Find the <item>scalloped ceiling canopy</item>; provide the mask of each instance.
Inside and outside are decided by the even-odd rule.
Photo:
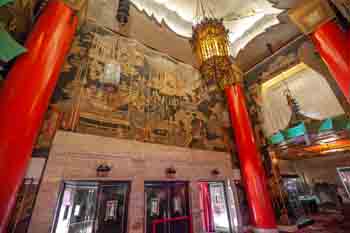
[[[224,19],[225,26],[229,29],[230,33],[229,35],[231,44],[231,54],[235,57],[242,48],[251,40],[271,26],[279,23],[277,16],[281,13],[280,9],[274,8],[272,3],[267,0],[204,0],[205,4],[211,9],[215,17]],[[139,10],[144,11],[150,16],[156,18],[159,23],[164,22],[175,32],[180,35],[189,38],[192,34],[192,27],[195,22],[197,4],[197,0],[130,0]]]

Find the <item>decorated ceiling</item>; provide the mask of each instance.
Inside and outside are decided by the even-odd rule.
[[[230,31],[229,37],[231,44],[231,53],[235,56],[248,42],[271,26],[279,23],[277,16],[283,11],[273,7],[273,4],[267,0],[202,0],[206,9],[210,9],[212,15],[219,18],[223,18],[225,25]],[[196,22],[197,8],[197,0],[130,0],[138,9],[146,12],[149,16],[153,16],[159,22],[164,22],[174,31],[180,35],[186,37],[191,37],[192,27]]]

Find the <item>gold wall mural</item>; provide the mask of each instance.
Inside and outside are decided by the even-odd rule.
[[[213,84],[208,84],[202,80],[198,71],[191,66],[179,62],[163,54],[157,52],[131,39],[120,36],[115,33],[91,23],[87,23],[80,31],[74,43],[61,76],[59,85],[66,100],[60,100],[59,104],[64,111],[62,127],[68,130],[72,129],[78,132],[147,142],[218,151],[233,151],[232,139],[230,135],[230,124],[223,93]]]

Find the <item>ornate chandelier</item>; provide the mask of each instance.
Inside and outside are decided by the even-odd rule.
[[[200,71],[204,79],[209,80],[215,79],[218,85],[221,89],[230,84],[240,81],[242,74],[238,67],[234,65],[231,57],[229,53],[229,47],[228,32],[223,23],[223,19],[216,18],[204,0],[197,0],[196,24],[193,28],[192,37],[190,41],[193,51],[196,55],[200,66]]]

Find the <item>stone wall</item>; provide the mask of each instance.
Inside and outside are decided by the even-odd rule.
[[[144,181],[166,181],[170,179],[166,176],[165,170],[171,166],[175,168],[177,172],[174,180],[189,182],[189,189],[190,203],[192,211],[194,232],[201,232],[201,225],[199,203],[199,197],[197,186],[197,181],[225,181],[234,179],[230,156],[228,153],[194,150],[184,148],[142,143],[140,142],[73,133],[64,131],[58,131],[54,139],[47,166],[39,193],[29,229],[29,233],[47,233],[53,227],[52,223],[61,185],[64,180],[100,180],[131,181],[131,189],[129,206],[128,233],[144,233]],[[108,178],[96,178],[96,167],[103,162],[113,166]],[[218,176],[213,176],[210,171],[217,169],[221,172]]]

